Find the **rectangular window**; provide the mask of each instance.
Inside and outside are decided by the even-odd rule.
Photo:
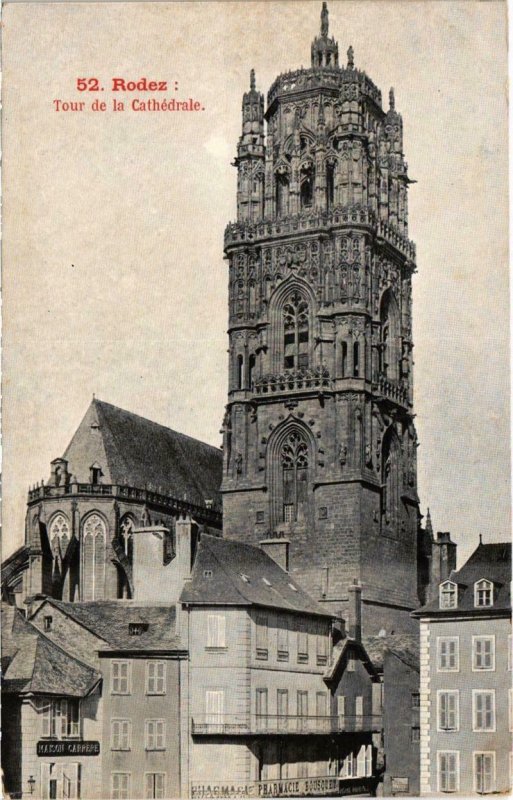
[[[345,699],[346,699],[344,695],[338,695],[337,698],[337,705],[338,727],[339,730],[343,730],[345,725]]]
[[[224,690],[207,690],[205,694],[206,723],[210,725],[222,725],[224,720]]]
[[[207,647],[212,648],[226,648],[226,619],[224,615],[208,615],[207,624]]]
[[[440,608],[446,609],[455,608],[457,607],[457,585],[449,581],[440,584],[439,595]]]
[[[480,794],[489,793],[495,791],[495,752],[479,752],[474,754],[474,790]]]
[[[328,639],[326,635],[322,633],[317,635],[317,665],[322,666],[326,665],[328,660]]]
[[[363,696],[357,696],[355,699],[355,729],[358,730],[362,729],[363,725]]]
[[[459,752],[455,751],[438,751],[437,758],[438,780],[438,791],[447,792],[457,792],[459,789]]]
[[[297,715],[300,719],[299,722],[308,716],[308,691],[299,690],[297,693]]]
[[[412,708],[419,708],[420,706],[420,694],[419,692],[415,692],[411,694],[412,706]]]
[[[300,622],[300,628],[297,635],[297,659],[298,663],[307,663],[309,658],[308,651],[308,635],[305,624],[304,622]]]
[[[288,689],[277,689],[277,703],[278,725],[279,728],[285,730],[288,728],[289,701]]]
[[[127,661],[111,661],[111,694],[130,694],[131,690],[131,664]]]
[[[290,522],[294,520],[294,505],[289,503],[285,504],[284,503],[283,512],[284,510],[284,515],[283,517],[285,522]]]
[[[495,671],[495,636],[491,635],[489,636],[472,636],[472,669],[475,671],[482,670]]]
[[[495,731],[495,690],[473,690],[473,730],[487,732]]]
[[[159,719],[145,720],[145,750],[164,750],[166,747],[166,724],[165,720]]]
[[[278,641],[277,648],[277,656],[279,661],[289,661],[289,627],[287,617],[278,617],[278,633],[277,637]]]
[[[438,698],[438,708],[437,712],[438,718],[438,731],[455,731],[459,729],[459,690],[439,690],[437,694]]]
[[[355,661],[354,657],[350,656],[349,656],[347,660],[347,664],[346,668],[347,672],[354,672],[355,670]]]
[[[146,665],[146,694],[153,695],[162,695],[166,694],[166,663],[162,661],[149,661]]]
[[[130,800],[130,773],[113,772],[111,775],[111,796],[112,800]]]
[[[146,800],[163,800],[166,796],[166,773],[158,772],[160,773],[145,773],[145,796]]]
[[[420,742],[420,727],[414,726],[413,726],[411,730],[411,742],[414,743]]]
[[[264,660],[268,659],[268,617],[264,615],[257,615],[256,620],[256,658]]]
[[[131,722],[127,719],[113,719],[111,722],[111,750],[131,750]]]
[[[80,707],[79,700],[75,699],[56,699],[45,702],[42,708],[43,715],[42,722],[42,736],[60,739],[72,738],[76,738],[80,736]]]
[[[255,708],[257,727],[257,729],[261,730],[265,728],[267,724],[268,708],[268,689],[258,688],[256,690]]]
[[[437,638],[438,662],[438,671],[448,672],[449,671],[459,671],[459,637],[452,637],[442,636]]]

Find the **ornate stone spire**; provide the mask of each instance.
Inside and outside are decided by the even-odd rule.
[[[338,46],[333,37],[329,38],[329,14],[326,1],[322,5],[321,16],[320,35],[316,36],[312,43],[311,52],[311,64],[313,68],[326,67],[333,68],[338,66]]]
[[[395,98],[394,89],[395,88],[391,87],[389,93],[389,107],[390,111],[394,111],[395,109]]]
[[[431,539],[433,536],[433,530],[430,512],[430,510],[428,507],[427,511],[425,529],[427,533],[431,536]]]
[[[255,78],[255,70],[253,69],[251,69],[250,74],[250,90],[254,91],[256,87]]]
[[[347,60],[348,58],[347,65],[348,69],[353,69],[354,67],[354,50],[352,46],[351,45],[348,49],[347,54]]]

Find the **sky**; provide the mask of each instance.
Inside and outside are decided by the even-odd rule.
[[[232,164],[241,127],[240,103],[254,67],[258,88],[265,93],[278,73],[310,64],[310,42],[319,30],[320,1],[281,0],[277,2],[77,3],[5,4],[3,26],[3,147],[3,558],[23,542],[27,488],[49,475],[49,461],[63,453],[94,395],[217,446],[227,390],[227,266],[223,259],[223,231],[235,215],[236,172]],[[342,60],[352,44],[357,68],[365,70],[387,98],[391,85],[404,121],[404,147],[412,184],[409,197],[410,236],[417,244],[418,272],[414,279],[415,409],[419,441],[419,492],[423,514],[429,505],[435,530],[450,531],[463,562],[479,542],[510,539],[510,485],[507,176],[507,54],[505,2],[330,1],[330,33],[338,40]],[[186,113],[112,112],[112,102],[145,95],[111,91],[114,77],[168,81],[167,98],[199,100],[202,111]],[[104,91],[95,94],[76,91],[78,77],[97,78]],[[56,111],[56,100],[87,103],[84,112]],[[108,104],[105,113],[89,110],[94,98]]]

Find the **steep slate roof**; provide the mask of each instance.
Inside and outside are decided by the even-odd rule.
[[[290,575],[260,548],[237,541],[224,539],[204,534],[201,537],[195,562],[190,579],[185,585],[180,598],[181,603],[204,605],[231,605],[248,606],[252,605],[283,609],[292,612],[304,613],[332,618],[332,614],[325,609],[300,588]],[[211,577],[205,577],[205,571],[213,573]]]
[[[68,462],[69,472],[74,475],[79,483],[90,483],[90,466],[96,463],[102,468],[104,483],[120,485],[124,484],[139,488],[151,488],[181,500],[185,499],[193,504],[204,506],[206,499],[212,499],[215,506],[219,503],[222,474],[222,451],[216,448],[142,417],[94,398],[63,456]]]
[[[449,579],[458,585],[458,604],[456,609],[441,609],[439,603],[439,596],[421,608],[412,613],[416,616],[421,616],[426,612],[438,611],[442,615],[451,615],[468,612],[478,615],[488,615],[495,612],[511,611],[511,542],[484,544],[480,542],[478,546],[461,569],[452,572]],[[475,607],[474,602],[474,583],[483,578],[492,581],[494,585],[494,599],[493,606]]]
[[[370,636],[364,637],[363,642],[370,659],[377,670],[382,672],[384,664],[386,653],[392,653],[398,658],[413,669],[419,672],[420,664],[420,647],[419,636],[414,634],[392,634],[385,637],[375,636]]]
[[[183,649],[179,637],[176,633],[176,606],[139,605],[136,601],[113,601],[65,602],[48,598],[46,602],[59,609],[70,618],[103,640],[106,644],[105,649],[134,651],[147,650],[170,650]],[[146,623],[149,627],[137,635],[129,634],[130,623]]]
[[[332,663],[327,668],[324,674],[323,678],[326,683],[332,682],[336,679],[347,663],[347,659],[354,654],[362,663],[372,678],[377,678],[377,670],[365,647],[361,642],[346,636],[334,646]]]
[[[2,611],[2,661],[3,679],[2,690],[8,693],[25,693],[78,697],[82,697],[88,694],[100,680],[100,674],[64,651],[48,639],[32,625],[24,619],[18,609],[7,605]]]

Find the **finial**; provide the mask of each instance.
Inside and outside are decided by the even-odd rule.
[[[482,534],[479,534],[479,545],[481,546],[483,543],[482,538]]]
[[[347,65],[349,69],[355,68],[354,67],[354,51],[352,46],[351,45],[348,49],[347,54],[348,61]]]
[[[326,37],[328,36],[329,28],[329,14],[327,6],[327,2],[323,2],[322,6],[321,17],[321,36]]]
[[[389,93],[389,107],[391,111],[395,111],[395,98],[394,89],[395,88],[391,87]]]
[[[425,531],[432,535],[433,531],[431,517],[430,513],[430,509],[428,507],[427,511],[426,520]]]
[[[255,89],[255,70],[253,69],[251,69],[250,74],[250,89],[253,90]]]
[[[96,399],[94,391],[92,396],[93,398],[94,401]]]

